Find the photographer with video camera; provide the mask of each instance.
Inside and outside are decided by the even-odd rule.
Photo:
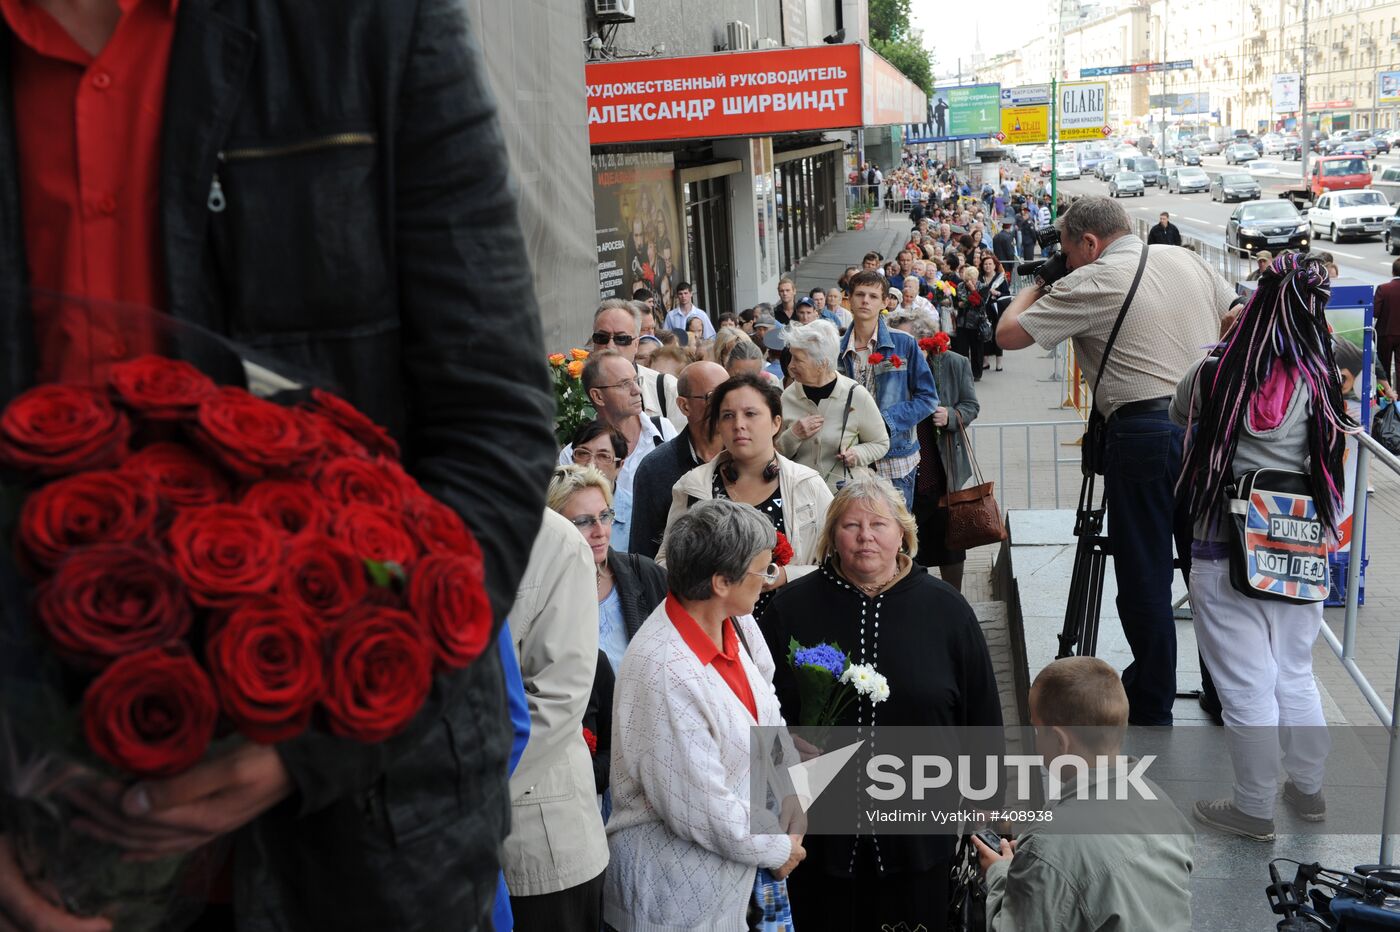
[[[1189,522],[1175,507],[1174,486],[1181,468],[1182,430],[1168,416],[1169,402],[1181,377],[1218,338],[1221,317],[1239,300],[1233,288],[1191,250],[1146,245],[1134,235],[1126,210],[1108,198],[1090,195],[1074,202],[1051,229],[1040,232],[1040,246],[1055,249],[1048,261],[1022,264],[1017,271],[1036,278],[1035,284],[1020,291],[1003,314],[995,334],[1003,349],[1022,349],[1036,343],[1048,350],[1070,338],[1087,382],[1095,388],[1086,444],[1086,467],[1104,476],[1106,509],[1111,516],[1113,564],[1118,584],[1117,608],[1135,661],[1122,673],[1133,725],[1171,725],[1176,688],[1176,641],[1171,594],[1174,535],[1183,559],[1189,559]]]

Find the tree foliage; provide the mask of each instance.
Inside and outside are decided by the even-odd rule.
[[[910,30],[910,0],[870,0],[868,8],[869,14],[870,36],[873,44],[878,48],[878,43],[896,40],[907,36]]]
[[[927,93],[931,93],[933,85],[933,55],[923,46],[921,33],[910,26],[910,0],[869,0],[869,23],[872,48]]]

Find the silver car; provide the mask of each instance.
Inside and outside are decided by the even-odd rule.
[[[1170,169],[1167,174],[1167,189],[1169,193],[1181,193],[1204,192],[1210,187],[1210,179],[1206,172],[1198,167],[1183,166]]]
[[[1136,172],[1120,171],[1115,173],[1109,184],[1109,196],[1115,198],[1123,196],[1145,196],[1145,187],[1142,176]]]

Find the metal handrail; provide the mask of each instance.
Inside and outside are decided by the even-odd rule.
[[[1032,457],[1032,429],[1049,429],[1052,453],[1050,461],[1054,494],[1054,508],[1062,508],[1061,485],[1061,463],[1069,467],[1066,471],[1074,490],[1078,489],[1081,457],[1077,445],[1071,456],[1059,456],[1059,447],[1068,446],[1082,437],[1084,426],[1080,419],[1038,421],[994,423],[971,423],[968,427],[975,452],[983,449],[978,434],[997,431],[996,457],[998,500],[1003,509],[1019,507],[1011,503],[1006,478],[1006,434],[1008,430],[1024,432],[1025,454],[1025,508],[1033,508],[1036,467]],[[987,474],[988,456],[979,456],[979,461]],[[1061,439],[1061,427],[1067,430],[1067,436]]]

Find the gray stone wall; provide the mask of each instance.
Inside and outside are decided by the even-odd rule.
[[[725,24],[736,19],[750,25],[754,41],[766,36],[782,43],[780,0],[637,0],[637,22],[618,26],[615,44],[620,49],[647,51],[659,44],[664,44],[666,57],[712,53],[725,42]],[[592,16],[592,0],[583,0],[590,30],[598,27]]]

